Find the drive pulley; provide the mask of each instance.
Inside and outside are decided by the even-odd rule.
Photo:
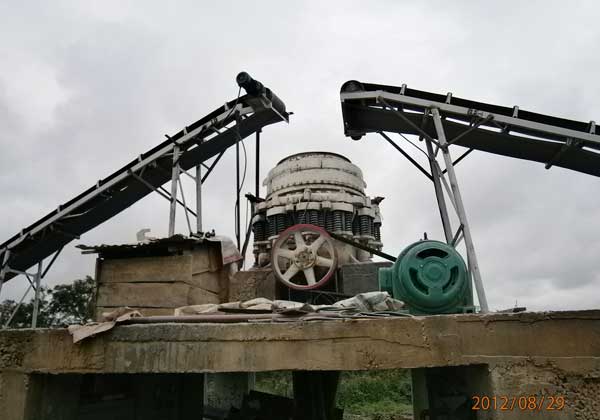
[[[290,227],[282,232],[274,243],[271,252],[271,260],[273,271],[277,279],[290,288],[298,290],[306,290],[319,288],[328,282],[333,275],[337,267],[337,257],[333,240],[325,229],[309,224],[298,224]]]

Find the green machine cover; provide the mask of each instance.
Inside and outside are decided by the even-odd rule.
[[[419,315],[473,312],[473,301],[471,284],[469,272],[463,259],[454,247],[440,241],[428,240],[423,240],[412,244],[403,250],[392,267],[379,269],[379,281],[380,289],[389,293],[395,298],[404,301],[411,313]]]

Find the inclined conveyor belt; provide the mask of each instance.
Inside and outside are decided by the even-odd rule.
[[[410,89],[405,86],[397,87],[349,81],[342,86],[341,97],[345,134],[356,139],[370,132],[393,132],[405,134],[419,135],[418,127],[433,138],[437,137],[432,118],[428,117],[428,109],[437,108],[444,119],[443,126],[449,143],[500,155],[545,163],[546,167],[557,166],[600,177],[600,128],[593,122],[580,122],[521,110],[517,107],[506,107],[453,97],[450,93],[445,95]]]
[[[267,88],[253,95],[248,94],[231,101],[197,121],[139,157],[71,200],[61,205],[55,210],[21,231],[0,245],[0,261],[5,281],[28,269],[38,262],[58,251],[74,239],[118,214],[166,183],[171,180],[174,148],[178,147],[180,152],[179,165],[185,171],[214,157],[218,157],[237,142],[271,124],[288,120],[288,114],[282,101]]]

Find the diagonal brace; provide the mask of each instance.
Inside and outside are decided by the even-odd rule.
[[[392,105],[387,102],[383,97],[378,97],[378,101],[382,103],[386,106],[396,115],[418,132],[420,136],[424,137],[426,139],[435,144],[439,147],[440,143],[435,139],[428,134],[421,128],[412,122],[409,118],[404,115],[404,112],[401,111],[392,107]]]
[[[419,170],[421,172],[431,181],[433,181],[432,175],[407,153],[388,136],[382,132],[378,133],[386,140]]]

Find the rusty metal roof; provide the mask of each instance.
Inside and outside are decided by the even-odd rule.
[[[201,244],[204,246],[211,246],[204,238],[188,237],[177,233],[176,235],[165,238],[150,238],[146,241],[142,242],[122,244],[110,244],[88,245],[82,244],[75,246],[82,250],[82,254],[91,254],[95,253],[102,257],[119,257],[142,256],[170,255],[179,251],[192,248]]]

